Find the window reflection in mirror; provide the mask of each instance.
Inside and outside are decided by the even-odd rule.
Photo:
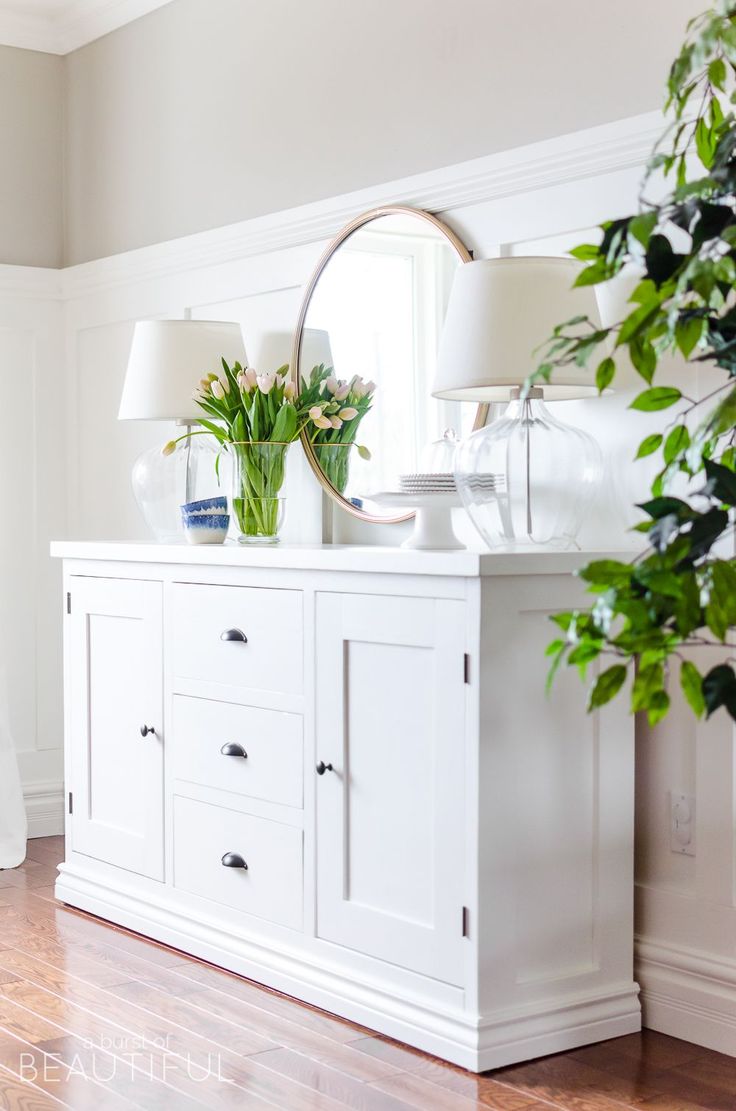
[[[336,379],[350,381],[356,376],[376,384],[371,409],[360,423],[355,441],[370,450],[370,460],[363,459],[355,449],[349,449],[349,471],[343,496],[359,508],[378,516],[393,515],[371,503],[371,494],[399,489],[399,475],[438,468],[430,446],[452,428],[460,438],[470,432],[477,412],[473,404],[435,400],[431,395],[439,339],[455,270],[463,261],[457,249],[439,228],[417,214],[403,213],[380,216],[360,227],[339,245],[320,273],[307,308],[299,360],[300,375],[307,380],[314,365],[333,366]]]

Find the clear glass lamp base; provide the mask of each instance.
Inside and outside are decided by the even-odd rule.
[[[225,458],[221,458],[220,479],[219,483],[215,467],[217,452],[216,440],[208,435],[196,435],[178,444],[172,455],[164,456],[160,445],[148,450],[139,456],[133,467],[131,478],[134,497],[150,531],[159,543],[186,543],[181,517],[180,507],[187,502],[221,495],[229,489],[229,476],[223,471],[227,464]]]
[[[455,457],[457,489],[470,518],[487,545],[509,551],[564,550],[577,547],[576,539],[601,479],[602,461],[598,445],[588,434],[553,417],[543,401],[541,389],[533,389],[525,399],[514,398],[501,418],[474,433],[460,444]]]

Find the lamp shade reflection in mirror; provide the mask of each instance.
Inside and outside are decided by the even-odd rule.
[[[385,522],[403,520],[412,515],[389,507],[382,495],[400,490],[401,477],[429,470],[436,455],[433,445],[451,428],[459,439],[470,432],[478,419],[479,410],[460,401],[435,399],[431,394],[440,337],[455,271],[471,258],[468,251],[450,229],[427,212],[394,206],[365,213],[343,229],[322,256],[307,287],[296,330],[292,368],[300,389],[310,385],[311,419],[302,438],[311,464],[326,490],[348,511],[365,519]]]

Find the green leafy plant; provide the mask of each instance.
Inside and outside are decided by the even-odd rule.
[[[601,392],[615,379],[619,356],[626,355],[646,385],[630,406],[647,414],[673,408],[674,418],[663,432],[653,432],[640,443],[636,459],[659,454],[662,462],[648,498],[639,507],[646,518],[635,527],[647,537],[647,549],[629,564],[608,559],[592,562],[579,573],[597,598],[590,608],[554,616],[561,633],[548,647],[552,678],[562,663],[578,667],[584,679],[592,662],[611,656],[610,665],[599,671],[590,691],[589,709],[606,704],[631,680],[631,709],[646,711],[651,724],[663,719],[670,705],[669,685],[675,669],[687,703],[698,717],[722,708],[736,720],[736,670],[727,650],[736,621],[736,561],[733,556],[736,497],[736,120],[734,116],[736,61],[736,3],[729,0],[704,13],[689,24],[687,38],[670,71],[665,109],[670,120],[649,161],[636,214],[602,224],[600,243],[577,246],[571,253],[584,264],[575,285],[599,285],[625,272],[638,274],[625,318],[603,329],[582,316],[557,326],[531,382],[548,381],[564,365],[595,366],[595,380]],[[708,363],[722,373],[721,381],[705,398],[690,397],[674,386],[653,382],[663,355],[679,354],[694,367]],[[709,646],[720,649],[718,662],[701,675],[690,650]],[[673,182],[667,195],[655,202],[646,199],[658,173]]]

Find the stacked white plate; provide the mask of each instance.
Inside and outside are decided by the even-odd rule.
[[[503,474],[485,473],[472,473],[464,475],[464,483],[472,490],[494,492],[504,489],[505,481]]]
[[[444,473],[416,473],[399,475],[399,482],[401,493],[421,494],[452,493],[456,490],[454,474],[450,472]]]
[[[401,493],[422,494],[453,493],[456,489],[455,475],[451,473],[415,473],[398,476]],[[492,473],[465,474],[464,481],[470,489],[492,493],[504,488],[504,475]]]

